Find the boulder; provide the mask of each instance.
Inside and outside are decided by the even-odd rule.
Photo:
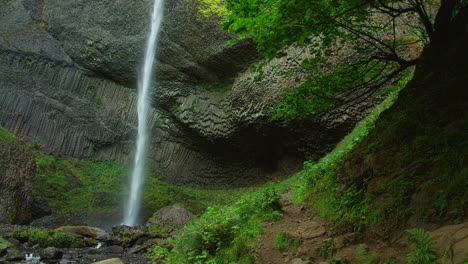
[[[435,247],[437,252],[439,256],[444,256],[444,264],[459,263],[464,263],[468,258],[468,222],[457,225],[450,225],[442,227],[430,233],[431,238],[435,241]]]
[[[65,232],[74,235],[82,237],[92,238],[97,240],[106,241],[110,236],[107,232],[99,228],[86,226],[66,226],[55,229],[55,231]]]
[[[43,250],[42,251],[40,255],[41,257],[41,261],[43,261],[47,263],[54,263],[63,258],[63,252],[53,247],[49,247]]]
[[[173,244],[170,243],[164,240],[156,239],[154,240],[150,240],[141,245],[137,245],[133,247],[129,250],[129,253],[132,254],[144,253],[151,247],[155,245],[166,248],[171,249],[173,248]]]
[[[122,246],[114,245],[113,246],[105,247],[100,248],[98,251],[101,254],[120,254],[124,252],[124,250]]]
[[[154,226],[169,226],[175,228],[181,227],[187,223],[195,217],[191,212],[182,207],[178,205],[172,205],[163,208],[154,213],[150,220],[146,224],[146,228],[150,229]]]
[[[117,258],[112,258],[114,259],[109,259],[93,263],[94,264],[126,264],[123,261]]]
[[[28,224],[31,220],[31,209],[33,200],[32,191],[32,184],[36,169],[36,165],[33,153],[27,145],[17,140],[0,140],[0,223],[13,224]]]

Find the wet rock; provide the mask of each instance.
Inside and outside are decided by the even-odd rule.
[[[64,226],[66,227],[62,227],[55,229],[57,231],[69,233],[73,235],[84,237],[86,237],[96,239],[102,241],[106,241],[110,236],[107,232],[99,228],[94,227],[82,226]]]
[[[31,222],[31,207],[33,199],[32,194],[32,184],[36,169],[34,155],[27,145],[18,141],[12,140],[0,140],[0,223],[13,224],[25,224]]]
[[[6,246],[0,245],[0,257],[2,257],[6,255],[7,253],[8,248]]]
[[[43,217],[48,216],[52,214],[52,212],[47,201],[47,200],[42,197],[34,197],[31,210],[31,215],[33,220],[42,218]]]
[[[7,261],[24,261],[26,259],[25,254],[21,253],[14,253],[7,255],[6,260]]]
[[[128,233],[144,233],[144,227],[142,226],[130,226],[122,225],[112,226],[112,235],[117,237],[121,237],[123,234]]]
[[[449,263],[464,263],[465,260],[468,259],[468,222],[457,225],[453,225],[445,226],[434,231],[430,233],[431,238],[435,241],[436,250],[439,256],[444,256],[452,262]]]
[[[43,250],[42,250],[40,255],[41,257],[41,261],[43,261],[47,263],[57,263],[63,256],[63,252],[53,247],[49,247]]]
[[[131,254],[145,253],[149,248],[155,245],[159,245],[158,246],[167,248],[172,249],[173,247],[174,246],[170,243],[164,240],[160,240],[159,239],[155,240],[151,240],[146,242],[142,245],[138,245],[130,249],[129,252]]]
[[[167,226],[176,229],[180,228],[194,218],[195,216],[190,212],[184,208],[178,205],[172,205],[163,208],[154,213],[150,220],[146,224],[146,228],[150,229],[155,226],[159,227],[162,226]]]
[[[79,226],[84,225],[83,221],[78,217],[73,217],[65,216],[57,214],[51,214],[35,220],[30,223],[31,226],[50,229],[55,229],[64,226]]]
[[[113,246],[105,247],[98,249],[98,252],[101,254],[120,254],[124,252],[124,250],[122,246],[114,245]]]
[[[114,259],[110,259],[97,262],[93,263],[94,264],[126,264],[123,261],[117,258],[112,258]]]

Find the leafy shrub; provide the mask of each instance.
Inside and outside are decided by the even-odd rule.
[[[280,251],[284,252],[291,251],[297,249],[300,245],[301,244],[300,239],[289,234],[283,232],[279,232],[276,236],[275,241],[275,247]]]
[[[336,250],[334,240],[330,239],[323,242],[321,247],[319,249],[319,256],[324,257],[331,257],[335,254]]]
[[[177,236],[174,250],[171,255],[166,259],[167,263],[254,263],[254,259],[251,255],[252,251],[256,244],[258,235],[262,233],[263,229],[259,222],[278,220],[282,215],[279,202],[280,196],[279,192],[275,188],[267,187],[260,191],[245,195],[236,203],[232,206],[216,207],[209,207],[203,215],[198,219],[192,222]]]
[[[167,248],[159,246],[155,246],[151,248],[150,248],[146,254],[147,258],[148,256],[155,264],[158,260],[159,261],[166,259],[169,256],[170,252],[171,251]]]
[[[433,243],[430,237],[428,232],[422,229],[410,229],[406,231],[409,233],[407,240],[412,248],[412,252],[408,253],[407,258],[408,264],[438,264],[436,253],[433,248]]]
[[[442,217],[442,216],[446,215],[448,208],[448,193],[445,191],[438,191],[437,195],[437,199],[434,205],[438,216]]]
[[[53,247],[60,248],[79,248],[86,247],[94,245],[96,241],[89,239],[82,239],[67,233],[42,229],[30,229],[28,230],[15,231],[12,235],[13,238],[23,243],[27,242],[33,245],[37,245],[41,248]]]

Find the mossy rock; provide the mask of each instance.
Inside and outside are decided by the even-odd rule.
[[[36,167],[34,155],[30,149],[25,143],[2,136],[2,140],[0,140],[0,193],[2,194],[0,198],[0,223],[15,224],[28,224],[31,220],[31,208],[33,199],[32,192],[33,181],[35,173]]]
[[[28,230],[15,231],[12,235],[12,237],[22,243],[28,243],[32,245],[37,245],[41,248],[55,247],[56,248],[81,248],[85,247],[94,246],[97,242],[93,239],[84,239],[67,233],[43,229],[30,229]]]

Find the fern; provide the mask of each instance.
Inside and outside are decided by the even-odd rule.
[[[359,246],[357,249],[357,258],[360,264],[378,264],[379,262],[380,257],[379,257],[378,253],[372,251],[368,252],[364,247],[363,245],[359,245]]]
[[[412,246],[412,250],[407,256],[407,260],[408,264],[438,264],[436,253],[433,248],[433,241],[431,240],[428,232],[422,229],[409,229],[407,231],[409,235],[407,239],[408,243]]]

